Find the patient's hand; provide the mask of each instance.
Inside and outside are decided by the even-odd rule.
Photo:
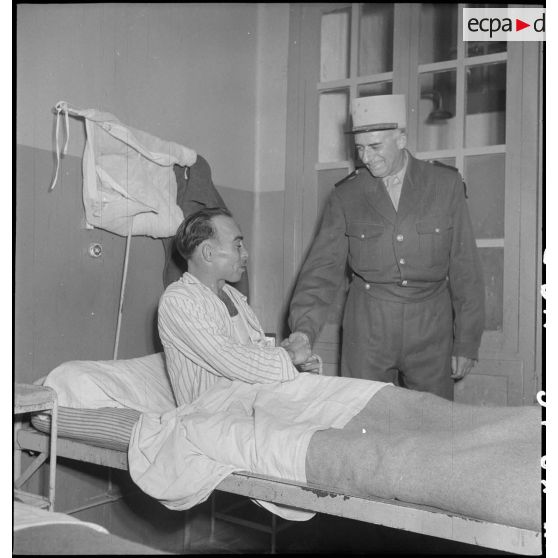
[[[288,352],[293,364],[297,365],[299,364],[306,363],[312,355],[310,344],[308,337],[305,333],[299,332],[293,332],[289,337],[281,342],[281,346]]]

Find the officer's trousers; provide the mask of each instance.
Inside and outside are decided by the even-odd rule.
[[[451,301],[448,288],[428,300],[417,302],[393,302],[375,298],[359,286],[351,283],[346,303],[343,324],[341,375],[346,376],[388,382],[419,391],[426,391],[453,401],[453,381],[450,376],[453,339],[453,322]]]

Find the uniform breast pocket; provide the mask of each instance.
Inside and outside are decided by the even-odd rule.
[[[450,217],[445,215],[429,217],[416,223],[416,227],[418,235],[420,255],[427,266],[432,267],[442,266],[448,264],[452,238],[453,223]]]
[[[350,264],[357,270],[367,271],[368,270],[378,270],[381,266],[381,245],[380,241],[384,230],[384,225],[367,222],[352,222],[348,224],[346,233],[349,239],[349,244]]]

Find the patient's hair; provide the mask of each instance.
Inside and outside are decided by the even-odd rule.
[[[215,208],[205,208],[193,213],[186,218],[179,227],[175,236],[175,244],[178,251],[185,260],[190,259],[195,250],[203,241],[211,238],[215,238],[216,232],[211,219],[217,216],[222,216],[233,217],[228,209],[217,207]]]

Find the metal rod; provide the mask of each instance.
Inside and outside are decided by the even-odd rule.
[[[191,554],[192,538],[191,519],[191,510],[186,510],[184,520],[183,543],[183,553],[187,554]]]
[[[126,242],[126,246],[125,257],[122,281],[118,314],[114,348],[113,359],[116,360],[118,355],[119,340],[120,334],[122,314],[126,282],[128,267],[130,246],[131,242],[133,225],[134,218],[132,215],[130,222],[129,230]]]
[[[58,407],[57,400],[55,400],[52,407],[51,412],[50,446],[49,475],[49,511],[54,511],[55,495],[56,472],[57,460],[57,435]]]
[[[275,554],[276,552],[276,544],[277,524],[276,515],[272,513],[271,520],[271,554]]]
[[[214,540],[215,526],[216,503],[215,502],[216,494],[217,493],[213,492],[210,497],[211,510],[210,515],[210,535],[209,539],[212,544]]]
[[[14,478],[17,479],[21,474],[21,469],[22,451],[19,446],[18,439],[18,433],[22,426],[22,421],[15,418],[14,423],[13,433],[14,447]]]
[[[104,493],[106,494],[97,496],[95,501],[83,505],[63,512],[70,515],[82,511],[103,505],[109,503],[117,501],[123,498],[124,496],[123,494],[115,495],[111,495],[108,493]]]
[[[34,459],[34,460],[25,471],[19,478],[15,480],[14,485],[17,488],[21,488],[22,485],[26,483],[29,479],[41,466],[46,460],[48,456],[48,453],[41,453],[41,454]]]

